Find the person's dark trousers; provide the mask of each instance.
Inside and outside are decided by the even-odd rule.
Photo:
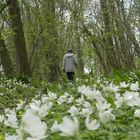
[[[66,72],[67,76],[69,81],[74,81],[74,76],[75,72]]]

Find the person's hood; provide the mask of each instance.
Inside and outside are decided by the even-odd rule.
[[[65,56],[69,58],[75,55],[71,53],[67,53]]]

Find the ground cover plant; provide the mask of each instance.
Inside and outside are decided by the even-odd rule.
[[[126,74],[117,74],[112,77],[106,77],[102,76],[97,78],[87,75],[84,76],[80,79],[76,79],[76,82],[73,84],[62,81],[54,84],[47,83],[46,81],[20,80],[15,78],[13,79],[7,79],[1,76],[0,83],[0,140],[63,140],[93,140],[91,139],[98,140],[120,140],[139,139],[140,137],[140,92],[139,73],[132,73]]]

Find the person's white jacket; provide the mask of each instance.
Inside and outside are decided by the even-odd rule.
[[[78,62],[75,55],[72,53],[68,53],[64,55],[63,60],[63,68],[65,72],[75,72],[77,64],[78,64]]]

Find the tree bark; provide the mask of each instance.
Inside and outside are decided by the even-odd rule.
[[[119,69],[119,65],[116,55],[114,48],[114,46],[112,38],[111,25],[108,6],[108,1],[100,0],[102,15],[103,15],[104,29],[104,37],[106,45],[105,44],[106,48],[106,59],[108,67],[108,71],[109,73],[113,71],[113,69]]]
[[[13,73],[13,69],[9,54],[8,55],[8,50],[7,50],[5,42],[2,38],[2,35],[0,31],[0,52],[1,64],[3,65],[5,76],[12,76],[14,72]]]
[[[26,47],[23,28],[20,12],[20,9],[18,4],[18,0],[10,0],[9,10],[9,14],[11,19],[11,24],[14,34],[14,43],[16,51],[16,55],[17,67],[18,74],[30,77],[32,76],[30,68],[28,62],[27,52]]]
[[[80,26],[82,22],[84,13],[83,14],[84,10],[83,12],[84,3],[83,0],[76,0],[72,3],[74,4],[72,6],[74,7],[69,7],[71,11],[71,18],[73,26],[73,30],[74,34],[73,33],[74,39],[74,43],[73,43],[75,48],[77,49],[77,56],[79,67],[80,72],[82,72],[83,74],[84,70],[84,63],[82,57],[83,59],[83,54],[82,45],[80,40],[81,32]]]
[[[119,22],[118,29],[121,29],[119,30],[123,36],[123,40],[120,42],[124,42],[125,40],[125,45],[123,45],[123,49],[125,47],[124,53],[125,55],[128,69],[132,70],[133,69],[135,68],[134,59],[134,55],[140,56],[140,47],[136,39],[133,31],[132,30],[129,20],[126,16],[126,12],[124,8],[124,2],[123,0],[121,1],[119,0],[118,2],[119,4],[118,5],[119,15],[120,19],[119,17]]]
[[[57,80],[59,75],[59,59],[57,43],[58,42],[57,37],[58,39],[57,26],[56,20],[55,7],[55,1],[53,0],[47,0],[46,3],[46,14],[47,24],[48,38],[46,38],[46,39],[48,43],[47,42],[48,49],[47,54],[48,58],[47,58],[49,62],[49,69],[48,80],[49,82],[53,82]]]
[[[135,37],[134,33],[131,28],[131,26],[129,22],[126,17],[126,13],[124,7],[124,0],[123,0],[119,3],[122,3],[120,4],[121,6],[120,10],[121,9],[122,16],[123,22],[122,26],[123,25],[127,35],[127,37],[130,43],[134,45],[134,48],[139,58],[140,56],[140,46]],[[133,60],[132,58],[131,60]]]

